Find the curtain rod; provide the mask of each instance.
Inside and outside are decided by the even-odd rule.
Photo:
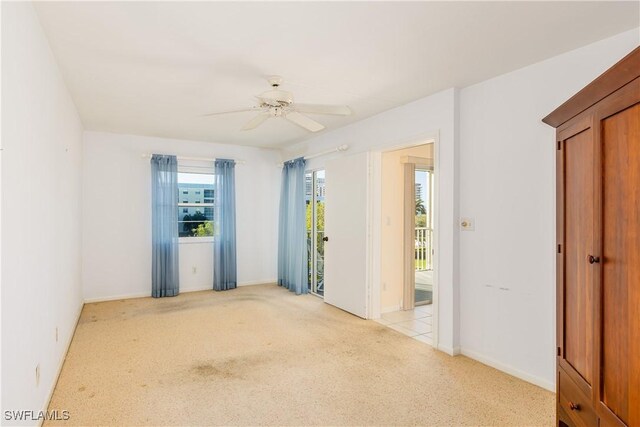
[[[197,161],[206,161],[213,162],[217,159],[215,158],[208,158],[194,157],[176,156],[178,160]],[[247,162],[243,160],[230,159],[230,160],[234,160],[236,164],[244,164]],[[142,154],[142,158],[149,158],[149,159],[153,156],[150,154]],[[156,153],[159,154],[163,154],[161,153]]]
[[[322,156],[336,152],[341,152],[345,151],[349,149],[349,147],[346,143],[335,148],[331,149],[321,152],[307,156],[302,157],[306,160],[309,160],[318,157]],[[278,164],[278,166],[283,166],[282,162],[281,164]],[[296,159],[291,159],[287,161],[295,160]]]
[[[343,144],[333,149],[327,150],[323,152],[317,153],[309,156],[305,156],[304,159],[307,160],[318,157],[335,152],[340,152],[348,150],[349,146],[345,144]]]

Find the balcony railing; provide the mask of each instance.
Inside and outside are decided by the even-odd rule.
[[[433,270],[433,229],[425,227],[415,227],[415,270],[418,271]]]

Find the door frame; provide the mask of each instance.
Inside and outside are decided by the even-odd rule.
[[[403,292],[403,300],[402,309],[407,310],[415,308],[416,304],[415,297],[416,281],[415,256],[415,217],[416,219],[414,195],[415,177],[417,171],[430,171],[432,174],[429,190],[430,195],[429,200],[429,212],[433,217],[433,209],[436,204],[431,202],[436,198],[432,193],[435,181],[433,161],[429,162],[428,159],[409,156],[410,157],[400,159],[403,165],[404,202],[403,215],[403,252],[403,269],[404,273]],[[432,245],[431,249],[435,252],[432,234]],[[434,299],[432,294],[432,304]]]
[[[382,153],[433,143],[434,151],[433,175],[434,183],[434,218],[433,247],[434,251],[433,258],[433,281],[432,346],[438,349],[439,323],[439,264],[440,242],[439,236],[441,211],[440,194],[440,161],[439,132],[416,136],[408,140],[376,150],[371,151],[370,175],[368,216],[369,230],[369,266],[368,271],[369,283],[368,318],[376,319],[381,317],[381,287],[380,266],[382,250],[381,245],[381,231],[382,223],[381,212],[382,176],[381,165]]]
[[[415,309],[415,222],[415,180],[416,164],[410,161],[405,162],[401,159],[403,178],[403,207],[402,211],[403,223],[403,263],[402,310]]]

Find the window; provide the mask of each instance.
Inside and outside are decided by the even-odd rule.
[[[178,204],[178,215],[179,237],[202,237],[213,236],[213,212],[215,199],[213,196],[214,192],[213,188],[214,180],[214,174],[178,172],[178,183],[179,191],[183,194],[192,193],[190,200],[184,200]]]

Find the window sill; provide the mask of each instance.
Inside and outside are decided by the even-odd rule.
[[[214,242],[214,238],[213,236],[209,236],[207,237],[179,237],[179,244],[209,244]]]

